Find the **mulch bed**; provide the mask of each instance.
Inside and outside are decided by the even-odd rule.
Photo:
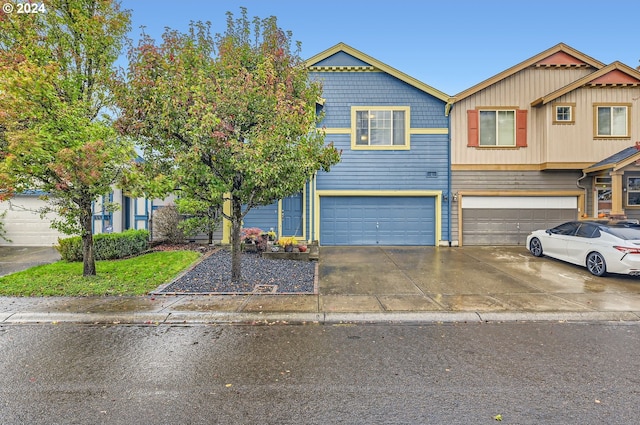
[[[318,262],[262,258],[259,253],[242,253],[241,261],[243,278],[241,282],[235,283],[231,282],[231,253],[219,247],[190,243],[188,244],[162,244],[153,248],[158,251],[183,250],[188,249],[204,253],[203,258],[196,265],[172,282],[156,292],[158,294],[259,294],[317,294],[316,276]]]

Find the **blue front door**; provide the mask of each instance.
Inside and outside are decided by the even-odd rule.
[[[303,236],[302,221],[302,194],[298,192],[298,194],[282,199],[282,235],[289,236]]]

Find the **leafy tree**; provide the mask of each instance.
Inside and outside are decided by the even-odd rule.
[[[0,199],[7,199],[16,194],[30,190],[43,191],[47,205],[40,213],[53,211],[61,217],[51,225],[64,233],[81,235],[83,243],[83,276],[96,275],[92,230],[92,202],[102,195],[109,193],[125,163],[133,156],[132,146],[117,135],[106,114],[114,103],[109,88],[114,63],[122,49],[125,35],[131,26],[129,12],[120,10],[119,2],[109,0],[48,0],[38,14],[0,14],[0,121],[2,148],[0,155]]]
[[[176,205],[179,212],[185,217],[179,225],[187,236],[194,236],[201,232],[207,233],[208,244],[213,244],[213,235],[220,223],[220,216],[221,212],[220,208],[210,204],[205,201],[192,198],[181,198],[176,200]]]
[[[241,281],[240,246],[242,220],[253,207],[267,204],[300,191],[311,176],[320,169],[326,170],[339,161],[339,152],[331,145],[325,145],[324,134],[316,129],[315,105],[321,94],[320,84],[309,82],[308,73],[299,55],[300,43],[292,48],[291,33],[280,30],[275,17],[248,20],[246,8],[241,8],[241,16],[237,19],[228,11],[226,32],[212,37],[209,23],[193,22],[186,34],[171,30],[166,31],[160,44],[143,33],[138,46],[130,50],[128,72],[122,76],[118,102],[123,114],[119,122],[121,130],[143,142],[147,169],[153,171],[153,187],[167,189],[172,185],[190,197],[196,193],[204,193],[210,206],[217,208],[226,200],[231,203],[231,214],[223,214],[232,224],[232,281]]]

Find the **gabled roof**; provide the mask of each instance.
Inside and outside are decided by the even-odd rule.
[[[587,168],[582,171],[585,173],[589,173],[611,169],[615,171],[635,162],[635,161],[640,160],[640,146],[631,146]]]
[[[530,106],[537,106],[546,104],[576,89],[584,86],[635,87],[640,85],[640,72],[618,61],[617,61],[605,67],[547,95],[532,102]]]
[[[604,68],[605,64],[594,59],[578,51],[563,43],[559,44],[536,55],[494,76],[468,89],[461,92],[453,97],[453,101],[457,102],[482,90],[529,67],[592,67],[596,69]]]
[[[305,61],[305,65],[310,71],[331,70],[337,70],[357,67],[358,68],[367,68],[384,72],[391,75],[408,84],[437,98],[445,102],[450,101],[450,96],[410,76],[399,71],[394,68],[379,61],[341,42],[334,46],[316,55]],[[359,61],[358,65],[344,65],[318,66],[319,63],[341,52],[348,54]]]

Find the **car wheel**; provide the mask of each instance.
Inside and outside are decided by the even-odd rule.
[[[592,252],[588,255],[586,264],[588,271],[592,274],[596,276],[602,276],[606,274],[606,264],[605,260],[601,254],[597,252]]]
[[[538,238],[534,238],[530,241],[529,248],[530,252],[536,257],[541,257],[543,254],[542,244]]]

